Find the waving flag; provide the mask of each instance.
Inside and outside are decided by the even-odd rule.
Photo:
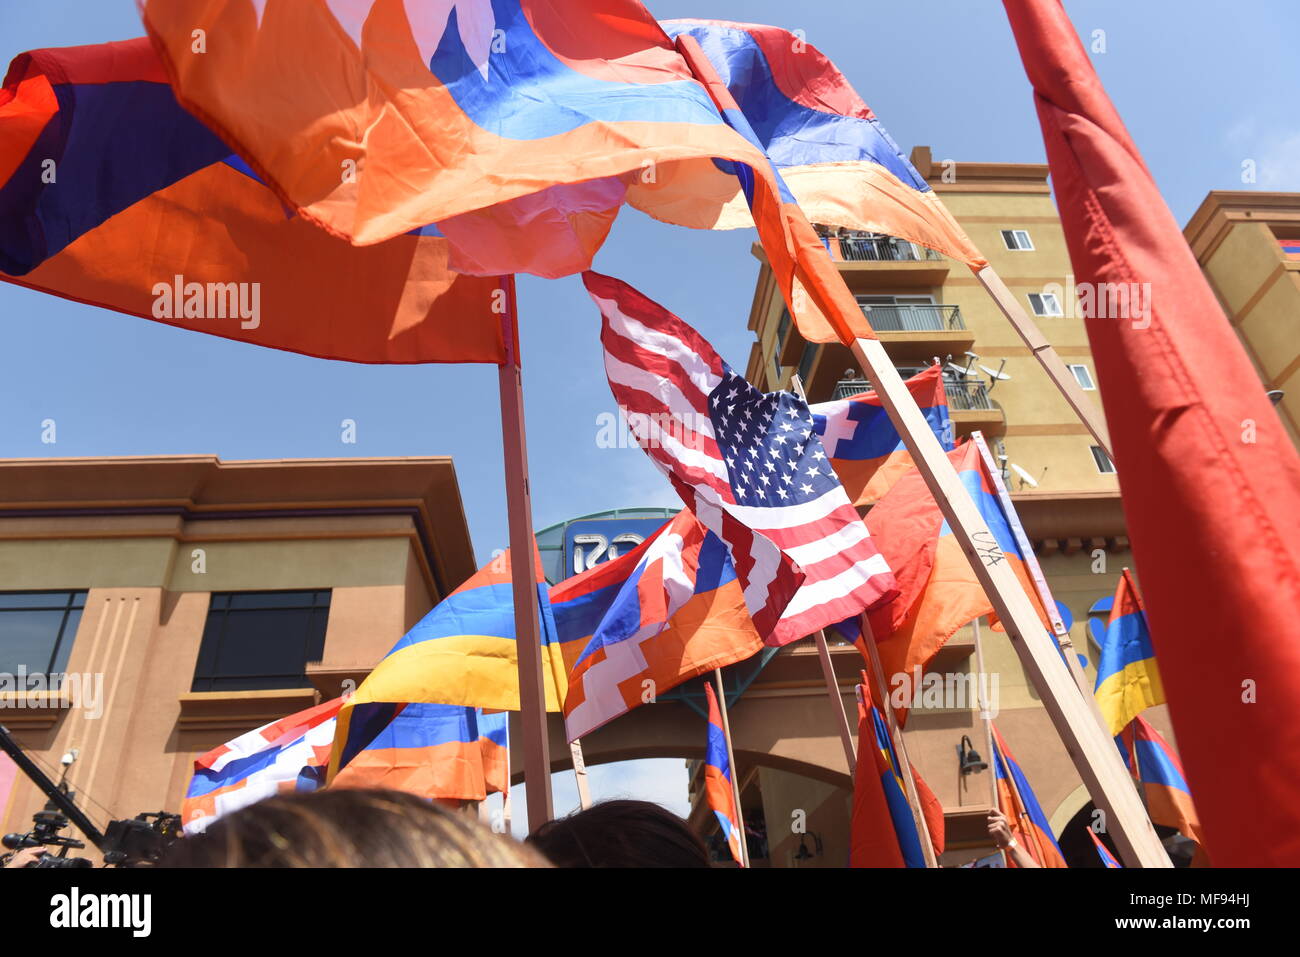
[[[1300,537],[1294,532],[1300,509],[1300,459],[1244,350],[1095,71],[1059,0],[1004,0],[1033,89],[1064,232],[1078,282],[1113,290],[1148,283],[1150,312],[1143,316],[1098,315],[1085,321],[1119,473],[1127,524],[1172,719],[1214,864],[1221,867],[1300,865],[1300,802],[1295,801],[1295,782],[1300,779],[1300,642],[1290,640],[1300,619]]]
[[[412,702],[404,706],[378,735],[351,757],[330,781],[331,787],[374,787],[406,791],[429,799],[452,800],[484,800],[489,792],[480,715],[477,709],[463,706]],[[499,768],[493,767],[495,782],[500,782]],[[499,726],[500,718],[491,723]]]
[[[1280,239],[1278,243],[1284,258],[1293,261],[1300,261],[1300,239]]]
[[[582,736],[643,703],[648,688],[658,695],[692,677],[749,658],[764,646],[750,619],[725,546],[687,511],[682,511],[632,552],[572,577],[551,589],[551,600],[558,638],[570,671],[564,709],[569,740]]]
[[[14,59],[0,94],[0,280],[183,328],[308,355],[363,362],[502,362],[501,316],[493,312],[498,280],[455,275],[448,268],[448,241],[432,236],[404,236],[360,250],[287,213],[278,199],[222,141],[176,102],[160,62],[146,38],[123,42],[33,51]]]
[[[509,791],[509,713],[504,711],[487,712],[477,709],[478,738],[487,794]]]
[[[830,456],[830,462],[854,505],[870,504],[880,499],[914,464],[896,428],[889,418],[877,394],[870,391],[844,399],[811,405],[814,427]],[[922,413],[944,449],[952,450],[954,443],[941,367],[935,364],[905,382]]]
[[[850,866],[857,868],[903,867],[927,867],[920,836],[906,793],[904,780],[886,723],[878,708],[872,702],[865,672],[862,684],[857,686],[858,710],[858,753],[851,824]],[[913,767],[913,781],[936,855],[942,854],[944,843],[943,807]]]
[[[993,725],[995,770],[1000,809],[1008,819],[1013,835],[1025,850],[1043,868],[1063,868],[1067,866],[1051,830],[1050,824],[1040,805],[1022,769],[1007,747],[997,728]]]
[[[1180,760],[1171,747],[1147,721],[1139,716],[1123,731],[1117,740],[1127,765],[1143,792],[1150,817],[1154,823],[1174,828],[1200,846],[1202,858],[1205,845],[1198,813],[1193,803]],[[1193,862],[1199,864],[1205,863],[1204,859]]]
[[[666,20],[662,25],[669,36],[691,35],[699,44],[798,204],[813,222],[897,236],[932,248],[979,269],[988,264],[855,90],[829,59],[800,36],[775,27],[713,20]],[[736,210],[700,203],[703,213],[722,225],[737,222]]]
[[[705,791],[709,806],[717,817],[724,837],[735,861],[743,866],[737,810],[735,802],[731,769],[721,715],[712,682],[704,681],[708,711],[708,729],[705,764]]]
[[[340,710],[338,732],[330,766],[330,781],[394,719],[404,703],[450,704],[504,710],[520,709],[510,555],[508,549],[460,586],[415,625],[376,666]],[[547,711],[559,711],[566,692],[566,674],[539,559],[537,563],[545,703]]]
[[[1122,868],[1123,867],[1110,851],[1100,840],[1092,829],[1088,828],[1088,833],[1096,849],[1104,867],[1110,869]]]
[[[285,790],[313,791],[321,787],[335,732],[336,717],[343,701],[340,697],[258,728],[212,750],[195,760],[194,771],[182,807],[182,822],[186,833],[199,833],[216,818]]]
[[[826,459],[806,404],[788,393],[763,394],[733,372],[693,328],[624,283],[588,271],[583,280],[603,314],[602,338],[609,384],[638,441],[703,524],[728,545],[755,627],[770,645],[787,644],[895,596],[894,579]]]
[[[1164,703],[1165,697],[1140,595],[1128,569],[1124,569],[1117,586],[1098,662],[1095,695],[1102,715],[1112,735],[1116,735],[1146,708]]]

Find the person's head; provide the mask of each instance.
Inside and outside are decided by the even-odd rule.
[[[391,790],[330,789],[308,793],[290,793],[274,796],[219,818],[201,833],[175,843],[161,865],[168,867],[544,867],[548,864],[535,852],[481,825],[477,820],[410,794]]]
[[[704,844],[682,819],[656,804],[633,800],[612,800],[598,803],[588,809],[543,824],[526,840],[558,867],[710,867],[709,856]]]

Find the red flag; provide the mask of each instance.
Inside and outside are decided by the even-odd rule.
[[[1221,867],[1300,864],[1300,810],[1294,783],[1300,772],[1300,644],[1295,639],[1300,610],[1300,462],[1255,372],[1102,85],[1059,0],[1004,0],[1032,86],[1077,285],[1114,305],[1120,291],[1129,293],[1129,317],[1085,317],[1109,424],[1131,540],[1172,718],[1212,859]],[[1133,293],[1144,307],[1134,316]]]

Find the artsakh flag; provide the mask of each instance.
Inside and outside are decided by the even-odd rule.
[[[569,673],[564,709],[568,739],[579,738],[647,701],[690,678],[748,658],[763,649],[763,642],[752,623],[726,547],[688,511],[682,511],[634,550],[557,584],[550,592],[558,639]]]
[[[708,728],[705,763],[705,792],[709,805],[717,818],[734,860],[743,867],[740,832],[730,763],[721,715],[712,682],[705,680],[704,685],[706,693],[708,714]]]
[[[866,104],[835,65],[803,37],[777,27],[715,20],[677,19],[662,22],[669,36],[689,35],[697,41],[799,206],[812,222],[891,235],[919,243],[979,269],[988,264]],[[747,225],[749,220],[737,203],[720,206],[705,193],[693,204],[705,226]]]
[[[915,463],[875,392],[869,391],[848,398],[812,405],[814,429],[821,436],[833,466],[854,505],[866,505],[880,500]],[[955,447],[941,367],[934,365],[906,381],[907,388],[946,452]]]
[[[1300,865],[1300,802],[1295,801],[1295,782],[1300,779],[1300,642],[1292,640],[1300,617],[1300,459],[1241,344],[1101,83],[1059,0],[1004,0],[1033,91],[1064,231],[1078,284],[1117,290],[1149,282],[1149,315],[1085,318],[1118,471],[1127,525],[1170,712],[1211,858],[1217,867]]]
[[[62,297],[204,333],[319,357],[364,362],[500,362],[504,358],[498,280],[455,275],[449,269],[447,240],[408,234],[366,249],[357,249],[292,215],[236,154],[176,101],[159,60],[146,38],[115,43],[32,51],[13,60],[0,95],[0,279]]]

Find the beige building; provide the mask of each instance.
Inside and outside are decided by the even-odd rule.
[[[449,458],[305,460],[224,462],[213,456],[0,460],[0,671],[8,682],[0,698],[0,719],[34,760],[57,779],[63,754],[77,754],[68,772],[78,803],[98,826],[145,811],[179,811],[195,757],[250,729],[338,695],[346,681],[358,681],[401,635],[474,571],[474,559],[453,464]],[[8,758],[0,754],[0,832],[25,832],[45,800]],[[37,675],[62,674],[49,696]]]
[[[1066,609],[1072,641],[1094,677],[1097,646],[1090,640],[1089,617],[1105,622],[1095,603],[1111,595],[1122,568],[1131,562],[1114,468],[966,266],[909,243],[883,236],[822,229],[829,251],[893,361],[905,377],[937,359],[944,363],[950,414],[958,437],[980,429],[1003,466],[1004,478],[1056,601]],[[933,162],[926,146],[911,154],[917,166],[1099,406],[1095,371],[1082,320],[1073,315],[1070,260],[1044,165]],[[818,753],[842,774],[835,780],[737,755],[745,810],[764,836],[761,862],[773,866],[843,866],[847,859],[849,791],[844,759],[812,646],[803,641],[780,653],[735,704],[735,724],[746,729],[762,695],[802,698],[808,715],[806,754]],[[996,724],[1024,769],[1069,858],[1091,867],[1099,863],[1080,824],[1091,807],[1089,798],[1007,639],[986,626],[981,630],[986,671],[998,677]],[[983,728],[971,702],[965,706],[913,709],[906,734],[909,755],[945,806],[948,837],[943,863],[954,866],[990,853],[983,816],[991,801],[991,771],[960,773],[958,755],[964,734],[987,762]],[[751,381],[767,389],[786,387],[797,372],[813,403],[854,394],[868,387],[846,347],[805,343],[792,325],[765,261],[761,267],[748,322],[756,337],[746,370]],[[936,675],[966,675],[974,669],[972,627],[957,633],[930,665]],[[846,705],[854,714],[851,688],[863,663],[855,648],[832,649]],[[693,818],[710,830],[700,768],[693,767]],[[1257,235],[1255,246],[1240,254],[1266,257],[1272,269],[1278,253]],[[1160,706],[1145,715],[1172,740],[1165,709]],[[811,739],[815,720],[835,747]],[[737,750],[747,751],[743,730],[737,732]],[[1294,357],[1300,338],[1292,333],[1288,348]]]

